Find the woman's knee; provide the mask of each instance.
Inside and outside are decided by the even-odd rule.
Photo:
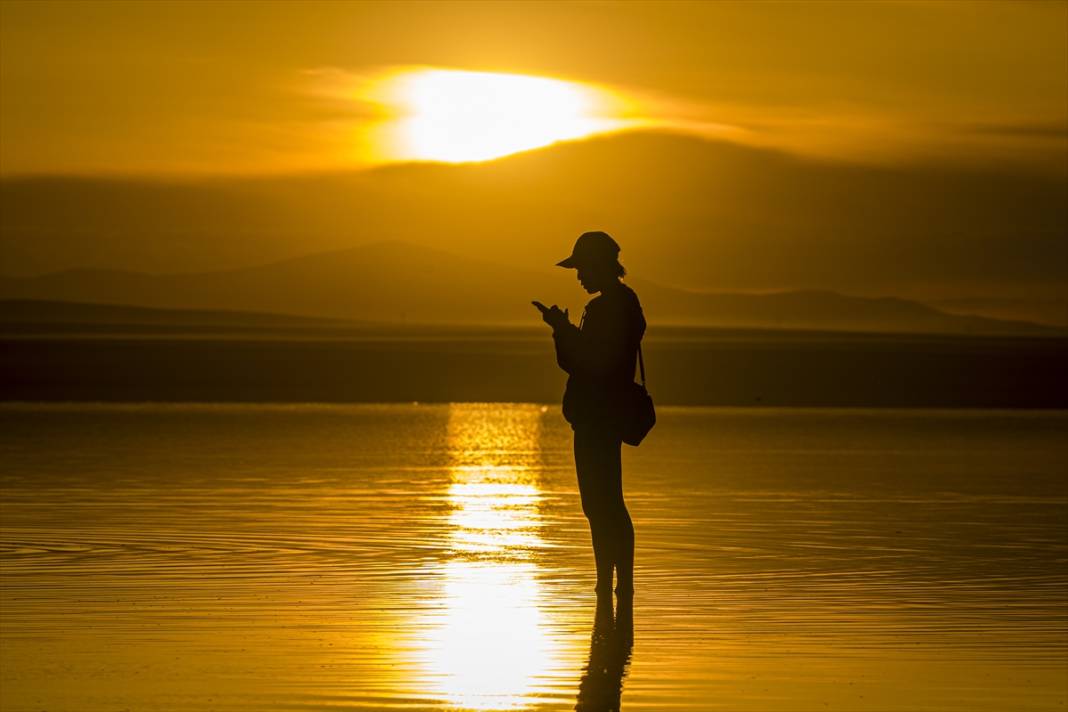
[[[594,503],[583,500],[583,512],[589,522],[593,525],[613,529],[617,529],[631,525],[631,518],[625,505],[621,502],[601,501]]]
[[[587,519],[592,524],[610,524],[615,518],[612,512],[603,501],[584,497],[582,501],[582,506],[583,512]]]

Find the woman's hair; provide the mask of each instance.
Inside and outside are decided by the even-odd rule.
[[[616,257],[615,259],[608,259],[589,263],[584,267],[599,274],[609,275],[621,278],[625,276],[626,270]]]

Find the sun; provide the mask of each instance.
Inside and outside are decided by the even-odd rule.
[[[391,132],[395,138],[392,150],[395,159],[453,162],[483,161],[565,140],[626,128],[630,123],[622,114],[622,101],[607,91],[575,82],[525,75],[441,69],[417,69],[398,73],[384,80],[375,93],[394,107],[396,113]]]

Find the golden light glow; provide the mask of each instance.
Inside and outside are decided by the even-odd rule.
[[[536,548],[542,544],[537,534],[538,520],[537,503],[541,497],[536,485],[479,481],[508,473],[507,469],[494,470],[462,468],[453,472],[468,479],[464,482],[453,482],[448,491],[449,500],[455,508],[450,522],[453,527],[452,537],[454,548],[463,552],[494,554],[512,550],[512,553]]]
[[[626,118],[623,99],[607,91],[588,85],[556,79],[514,74],[437,69],[413,69],[392,74],[374,85],[367,93],[373,99],[390,106],[397,116],[388,128],[393,135],[394,159],[427,160],[450,162],[482,161],[567,140],[634,126],[637,122]]]
[[[452,480],[447,491],[450,513],[450,558],[439,566],[444,585],[439,597],[442,607],[416,643],[415,656],[430,689],[424,691],[453,708],[488,710],[516,709],[532,705],[540,681],[559,666],[559,644],[550,634],[535,554],[544,544],[539,532],[542,523],[538,508],[541,500],[537,454],[541,410],[536,406],[452,405],[448,433]]]
[[[540,678],[548,677],[554,667],[557,643],[549,634],[534,565],[530,563],[499,564],[482,561],[453,560],[445,564],[444,610],[436,625],[428,634],[421,652],[427,679],[434,688],[428,691],[451,707],[482,710],[501,710],[522,708],[531,704]]]

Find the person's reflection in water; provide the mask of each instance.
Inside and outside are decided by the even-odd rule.
[[[614,573],[619,597],[633,596],[634,528],[623,497],[621,454],[624,402],[634,378],[639,346],[647,325],[636,293],[619,280],[626,272],[618,261],[619,245],[605,232],[586,232],[579,237],[570,256],[557,265],[577,269],[578,279],[587,292],[600,294],[589,302],[578,327],[570,322],[567,311],[534,302],[553,331],[558,365],[569,375],[563,401],[563,414],[574,430],[574,455],[583,511],[589,521],[596,568],[598,594],[611,593]]]
[[[612,598],[610,594],[598,595],[588,663],[581,679],[575,709],[579,712],[614,712],[620,710],[623,681],[627,670],[633,645],[633,598],[621,596],[613,618]]]

